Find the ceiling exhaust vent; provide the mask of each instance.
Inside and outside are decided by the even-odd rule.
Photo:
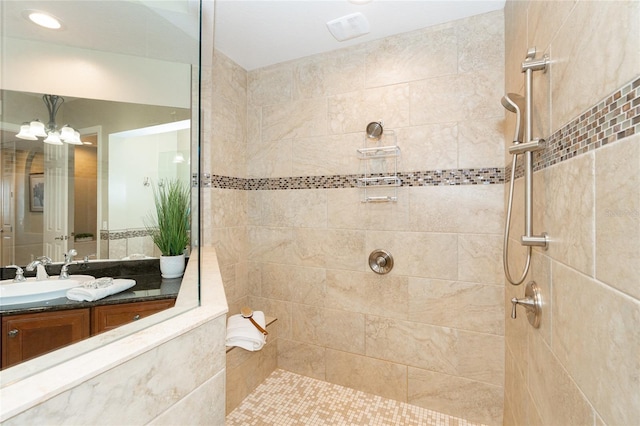
[[[362,13],[358,12],[341,17],[330,21],[326,23],[327,26],[332,35],[339,41],[345,41],[367,34],[370,30],[370,26],[368,21]]]

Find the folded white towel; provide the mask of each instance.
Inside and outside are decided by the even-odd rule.
[[[238,346],[249,351],[256,351],[261,349],[266,342],[266,336],[261,333],[252,323],[248,318],[244,318],[239,313],[228,318],[227,328],[226,347]],[[252,317],[261,327],[266,328],[265,314],[261,311],[254,311]]]
[[[71,300],[80,301],[93,301],[101,299],[110,295],[118,293],[133,287],[136,283],[136,281],[131,279],[113,279],[113,283],[107,287],[95,288],[78,287],[70,289],[66,292],[66,297]]]

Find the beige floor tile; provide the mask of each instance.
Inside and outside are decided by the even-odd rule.
[[[463,419],[351,389],[278,369],[274,372],[232,412],[226,418],[226,426],[245,425],[275,425],[279,426],[300,425],[308,426],[337,425],[376,425],[455,426],[472,426],[477,425]]]

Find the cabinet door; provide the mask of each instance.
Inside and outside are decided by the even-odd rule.
[[[140,319],[172,307],[175,303],[175,299],[166,299],[162,300],[99,306],[93,308],[91,324],[91,331],[92,335],[98,334],[113,329],[117,327]]]
[[[89,337],[90,325],[90,310],[87,308],[62,311],[15,315],[2,317],[2,369],[68,345]]]

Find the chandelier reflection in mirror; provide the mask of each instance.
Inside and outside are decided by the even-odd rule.
[[[67,124],[58,130],[55,120],[56,115],[60,107],[64,102],[64,98],[56,95],[51,95],[45,94],[42,98],[46,106],[49,113],[49,121],[46,127],[42,122],[37,119],[30,122],[26,122],[20,127],[20,131],[15,137],[27,140],[37,140],[39,137],[44,138],[44,143],[55,145],[62,145],[63,142],[75,145],[82,145],[79,132],[74,129]]]

